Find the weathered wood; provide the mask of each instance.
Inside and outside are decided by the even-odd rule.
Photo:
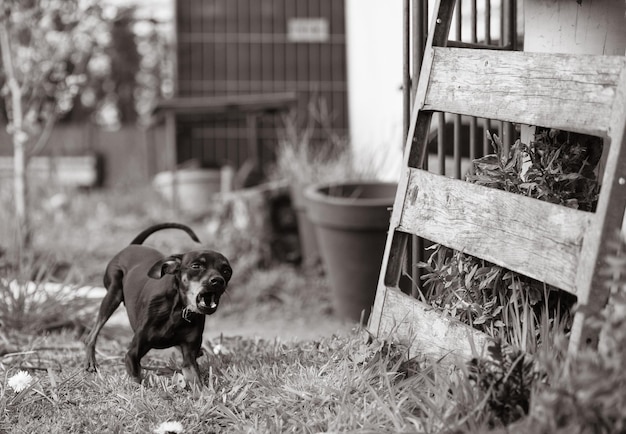
[[[409,347],[409,358],[417,355],[424,356],[438,362],[441,365],[456,365],[465,362],[474,356],[486,354],[486,345],[489,341],[488,336],[468,326],[453,318],[440,314],[430,307],[409,296],[402,293],[397,289],[379,285],[378,293],[385,302],[385,307],[375,321],[370,323],[370,330],[380,337],[385,338],[391,336],[396,340],[406,343]]]
[[[581,289],[578,295],[578,301],[580,305],[585,305],[586,309],[578,312],[575,316],[571,333],[569,349],[570,354],[575,353],[580,346],[598,346],[598,336],[584,323],[588,313],[596,313],[602,310],[606,304],[609,296],[609,290],[600,276],[600,272],[604,264],[604,259],[609,252],[608,247],[609,241],[617,236],[617,232],[622,224],[626,202],[626,68],[621,74],[618,92],[613,106],[610,121],[609,137],[610,141],[607,161],[595,215],[585,239],[581,254],[581,259],[578,265],[577,286]]]
[[[473,355],[469,335],[480,349],[487,341],[484,335],[457,321],[440,315],[415,299],[401,293],[397,288],[402,258],[408,234],[416,234],[529,276],[577,295],[579,302],[595,313],[606,305],[609,293],[599,277],[608,242],[621,225],[626,205],[626,57],[530,53],[444,48],[443,38],[448,34],[454,2],[437,2],[420,76],[406,144],[404,163],[390,224],[390,229],[369,328],[379,336],[408,339],[412,355],[418,353],[438,357],[448,354],[447,361],[464,361]],[[428,129],[433,111],[447,112],[561,129],[600,136],[608,140],[609,154],[596,213],[583,212],[490,188],[446,178],[416,169],[423,164]],[[575,352],[582,342],[594,344],[597,340],[585,323],[585,313],[581,309],[576,314],[570,341],[570,352]]]
[[[626,56],[598,56],[543,53],[509,52],[432,47],[433,58],[427,93],[423,109],[470,115],[485,118],[542,126],[595,135],[604,136],[608,128],[620,72],[626,64]]]
[[[406,231],[513,270],[576,294],[576,270],[583,238],[593,214],[540,201],[535,199],[437,175],[417,169],[409,169],[410,177],[406,199],[402,206],[403,211],[398,226],[398,230]]]

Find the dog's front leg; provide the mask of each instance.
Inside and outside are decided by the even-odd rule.
[[[199,345],[186,343],[179,346],[183,357],[182,371],[185,378],[188,383],[193,383],[198,385],[202,385],[199,368],[196,358],[199,356],[200,349]]]
[[[125,357],[125,364],[128,375],[137,383],[141,383],[141,367],[140,362],[142,357],[151,349],[141,335],[135,334],[130,344],[129,349]]]

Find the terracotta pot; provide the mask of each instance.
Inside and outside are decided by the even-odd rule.
[[[338,316],[355,321],[359,321],[364,311],[364,322],[368,318],[374,299],[389,226],[390,210],[394,201],[397,184],[378,182],[347,182],[343,183],[319,184],[310,186],[305,191],[309,216],[315,227],[322,261],[332,289],[335,312]]]

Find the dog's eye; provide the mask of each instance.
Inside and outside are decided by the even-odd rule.
[[[226,266],[224,266],[221,271],[224,276],[230,276],[232,273],[232,271],[230,267]]]
[[[203,267],[203,265],[199,263],[192,263],[190,267],[192,269],[199,270],[197,269],[202,269]]]

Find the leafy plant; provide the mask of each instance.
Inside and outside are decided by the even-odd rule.
[[[428,261],[419,265],[426,271],[422,277],[425,281],[422,297],[426,303],[488,334],[525,351],[535,352],[541,345],[549,345],[540,337],[552,331],[566,329],[572,323],[569,309],[575,300],[567,294],[553,289],[542,283],[510,271],[481,259],[453,250],[441,245],[435,245]]]
[[[86,309],[93,306],[93,300],[78,296],[75,292],[75,285],[68,283],[73,279],[71,265],[57,261],[54,257],[43,255],[36,255],[31,253],[18,263],[7,261],[5,257],[0,258],[0,268],[2,272],[0,279],[0,324],[10,330],[32,333],[37,333],[53,331],[64,329],[75,329],[82,330],[89,321],[90,311]]]
[[[474,161],[475,174],[467,176],[467,181],[481,185],[495,188],[586,211],[594,211],[599,192],[599,185],[594,172],[602,154],[602,140],[596,137],[550,129],[539,128],[532,142],[528,145],[524,144],[518,139],[506,155],[501,141],[496,134],[489,135],[496,154],[491,154]]]
[[[498,339],[488,347],[489,358],[474,358],[469,365],[469,380],[485,394],[484,399],[487,405],[489,423],[491,427],[502,425],[506,426],[518,420],[527,414],[530,408],[531,394],[535,382],[540,376],[536,369],[534,360],[525,352],[502,344]]]
[[[418,264],[425,269],[423,298],[433,306],[493,336],[499,337],[523,350],[535,351],[542,342],[541,334],[552,327],[567,328],[571,322],[570,309],[574,303],[574,297],[531,279],[482,260],[441,246],[436,246],[427,262]],[[594,211],[600,189],[594,172],[601,156],[601,140],[593,137],[547,129],[538,129],[532,142],[527,145],[518,140],[507,154],[498,136],[492,133],[490,137],[495,153],[474,161],[474,174],[467,177],[467,181],[481,185],[531,197],[541,200],[587,211]]]
[[[537,367],[543,374],[540,381],[536,382],[528,417],[515,431],[522,433],[553,433],[557,432],[580,433],[620,433],[626,431],[626,396],[623,391],[626,386],[626,371],[622,368],[626,357],[626,257],[626,241],[620,233],[611,243],[613,251],[605,260],[605,267],[601,275],[596,277],[604,281],[611,291],[610,301],[602,312],[590,318],[591,322],[600,330],[600,344],[597,350],[583,350],[575,357],[570,356],[568,363],[564,362],[567,351],[567,342],[563,334],[554,335],[555,344],[551,350],[539,352],[535,358]]]

